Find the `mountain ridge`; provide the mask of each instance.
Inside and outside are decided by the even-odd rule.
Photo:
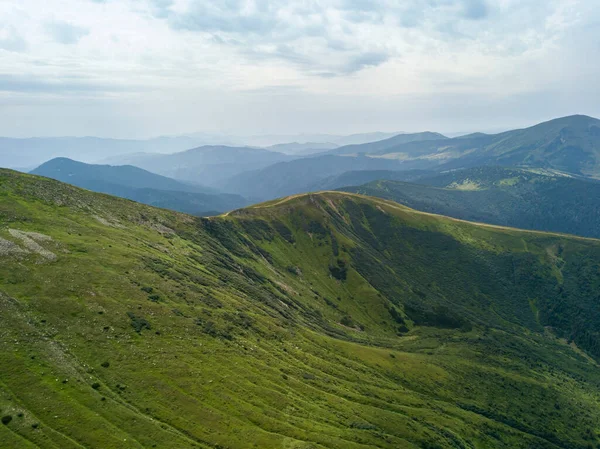
[[[196,215],[214,214],[249,204],[242,196],[219,192],[215,189],[179,181],[153,173],[131,165],[120,166],[87,164],[66,158],[56,158],[39,166],[30,173],[44,176],[91,190],[121,197],[158,207],[162,207]]]
[[[362,193],[393,200],[416,209],[473,221],[529,229],[559,232],[590,237],[599,237],[600,218],[600,184],[593,179],[579,178],[551,171],[516,168],[490,167],[484,166],[421,177],[409,182],[380,180],[354,187],[345,187],[340,190]]]

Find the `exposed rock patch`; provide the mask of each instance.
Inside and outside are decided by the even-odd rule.
[[[20,231],[13,229],[9,229],[10,235],[20,240],[23,244],[28,252],[37,253],[49,261],[53,261],[57,259],[57,255],[43,247],[37,242],[52,242],[52,237],[40,233]]]

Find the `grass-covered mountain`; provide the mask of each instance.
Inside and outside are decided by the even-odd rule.
[[[161,176],[133,166],[118,166],[87,164],[64,158],[57,158],[43,164],[34,170],[32,174],[44,176],[91,190],[121,197],[158,207],[171,209],[195,215],[227,211],[248,205],[247,201],[241,196],[221,193],[213,189],[194,184],[185,183],[167,177]]]
[[[600,182],[572,177],[557,172],[497,167],[480,167],[449,172],[433,176],[422,176],[411,183],[387,180],[385,174],[378,180],[355,187],[346,187],[341,190],[389,199],[418,210],[445,215],[467,220],[521,228],[567,233],[591,237],[600,238]]]
[[[214,146],[204,146],[168,155],[144,154],[134,155],[128,160],[128,164],[142,168],[151,172],[177,179],[208,185],[214,185],[221,181],[246,171],[257,170],[282,161],[293,160],[293,156],[264,149],[248,147]]]
[[[409,170],[403,171],[381,170],[358,170],[356,171],[349,171],[314,182],[314,184],[307,186],[306,191],[310,192],[326,190],[333,190],[348,186],[357,186],[380,180],[411,181],[417,181],[420,179],[437,175],[436,172],[424,170]]]
[[[453,138],[410,142],[386,148],[372,154],[370,156],[404,161],[407,167],[448,169],[465,168],[484,165],[523,166],[558,170],[580,175],[600,177],[600,120],[582,115],[576,115],[556,119],[523,129],[513,130],[498,134],[483,134],[479,133]]]
[[[0,344],[0,440],[3,448],[350,448],[597,448],[600,417],[599,325],[600,241],[473,224],[418,212],[388,201],[337,192],[290,197],[211,219],[192,217],[86,191],[53,180],[0,170]]]
[[[348,145],[327,151],[326,154],[341,155],[349,155],[366,154],[382,152],[400,145],[412,142],[419,142],[433,140],[438,141],[447,139],[447,137],[439,133],[431,132],[421,132],[419,133],[408,133],[400,134],[381,140],[365,143]]]

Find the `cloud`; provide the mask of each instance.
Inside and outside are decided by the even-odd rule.
[[[407,0],[400,2],[389,0],[341,0],[324,2],[293,0],[274,0],[269,2],[256,0],[225,0],[218,2],[207,0],[189,0],[178,5],[172,0],[148,0],[156,17],[164,19],[173,31],[204,35],[213,42],[233,48],[239,55],[249,61],[276,60],[296,66],[307,73],[319,76],[343,76],[379,65],[403,53],[408,29],[420,32],[423,36],[415,34],[411,39],[440,41],[444,46],[449,40],[474,39],[482,30],[471,28],[464,30],[463,22],[481,22],[490,17],[489,0]]]
[[[167,18],[171,13],[171,8],[174,4],[174,0],[149,0],[149,4],[151,8],[153,15],[158,18]]]
[[[122,85],[68,77],[55,80],[49,80],[48,78],[29,75],[4,75],[0,74],[0,92],[24,93],[47,94],[72,94],[93,93],[98,94],[139,91],[144,90],[138,86],[134,87],[127,85]]]
[[[254,5],[249,8],[244,8],[245,2],[238,0],[226,0],[218,2],[199,0],[194,0],[184,14],[170,15],[170,24],[175,29],[194,31],[223,32],[241,34],[250,33],[263,36],[274,31],[278,24],[276,18],[277,8],[273,8],[262,2]],[[152,0],[162,2],[167,0]]]
[[[59,132],[43,120],[51,104],[58,117],[65,104],[78,105],[68,112],[90,133],[97,128],[107,135],[112,128],[126,129],[124,123],[137,122],[138,132],[182,132],[200,125],[216,129],[288,127],[299,131],[332,126],[361,130],[388,126],[392,129],[418,127],[436,128],[444,114],[462,126],[471,129],[470,123],[484,111],[480,122],[507,111],[497,106],[503,98],[514,97],[514,118],[522,117],[520,106],[532,114],[535,105],[524,104],[527,93],[543,88],[558,106],[564,104],[592,115],[600,100],[597,78],[600,68],[597,26],[600,16],[596,0],[299,0],[59,0],[48,10],[44,0],[0,1],[0,133],[11,133],[16,109],[6,104],[21,104],[22,131],[34,133]],[[480,98],[490,99],[489,107],[470,114],[470,103]],[[418,96],[422,113],[415,115],[407,98]],[[61,132],[80,132],[73,121],[65,120]],[[86,103],[98,106],[94,121]],[[439,122],[427,121],[434,111]],[[248,118],[247,110],[258,111]],[[439,98],[453,99],[441,104]]]
[[[379,22],[382,16],[369,1],[348,0],[339,8],[314,2],[286,1],[281,0],[269,2],[238,0],[228,0],[217,2],[202,0],[191,0],[187,8],[176,13],[172,9],[164,18],[174,31],[204,34],[213,42],[230,47],[248,61],[278,60],[295,66],[307,72],[322,76],[344,75],[381,64],[392,56],[393,52],[382,55],[386,51],[378,45],[357,41],[348,25]]]
[[[371,52],[360,54],[348,61],[345,67],[344,73],[349,74],[357,72],[367,67],[375,67],[380,65],[384,63],[390,59],[390,55],[385,53]]]
[[[4,27],[0,24],[0,49],[12,52],[24,52],[27,48],[27,43],[23,37],[17,31],[14,26],[8,26]]]
[[[47,23],[45,28],[48,34],[57,42],[61,44],[68,45],[77,44],[80,40],[80,39],[89,34],[90,30],[86,28],[81,27],[65,22],[56,21]]]
[[[463,14],[465,18],[474,20],[478,20],[486,18],[489,14],[489,8],[485,0],[464,0],[464,5]]]

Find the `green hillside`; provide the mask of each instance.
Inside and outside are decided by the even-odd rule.
[[[600,448],[600,398],[598,289],[600,285],[600,241],[479,225],[417,212],[388,201],[337,192],[290,197],[209,219],[187,216],[79,189],[53,180],[4,170],[0,172],[0,343],[0,446],[4,448],[361,448]]]
[[[398,182],[384,173],[379,180],[356,187],[345,187],[340,190],[389,199],[415,209],[472,221],[529,229],[567,233],[596,238],[600,238],[600,183],[589,179],[573,177],[550,171],[495,167],[478,167],[470,169],[453,171],[432,176],[425,176],[411,182]]]

